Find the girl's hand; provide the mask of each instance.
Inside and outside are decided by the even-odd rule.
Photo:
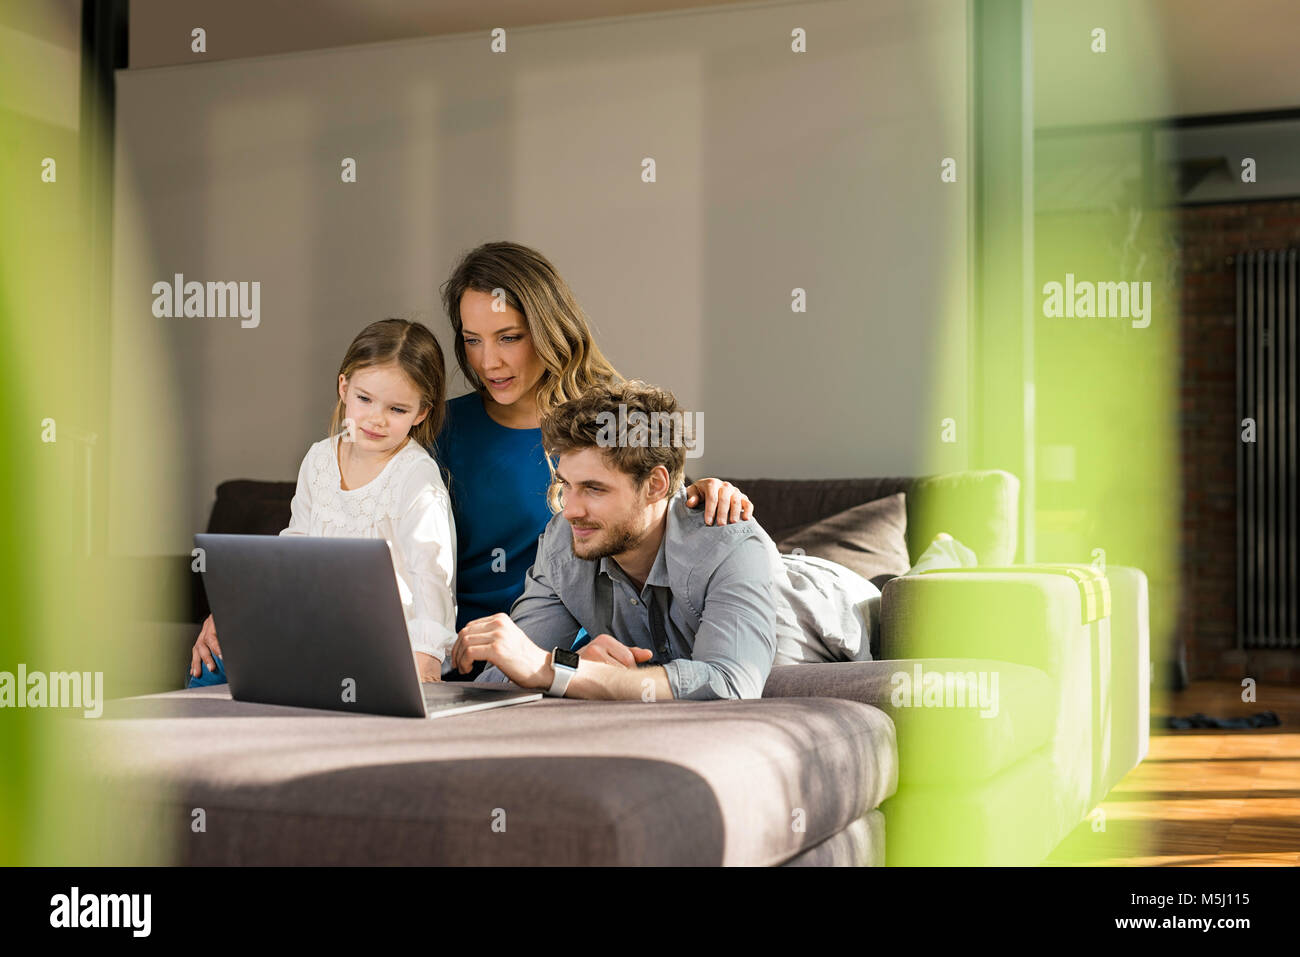
[[[206,665],[208,671],[213,672],[217,670],[213,656],[222,657],[222,653],[217,640],[213,616],[210,614],[204,622],[200,633],[192,650],[192,657],[190,673],[193,678],[201,677],[200,664]]]
[[[715,517],[719,526],[750,519],[753,513],[753,505],[745,494],[730,483],[716,478],[708,478],[697,481],[687,488],[686,503],[688,507],[696,507],[703,499],[705,524],[714,524]]]
[[[441,660],[423,652],[415,652],[415,657],[419,674],[420,683],[441,682],[442,664]]]

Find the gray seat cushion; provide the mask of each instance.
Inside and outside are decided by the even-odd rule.
[[[877,809],[868,813],[820,844],[807,850],[788,860],[782,865],[787,867],[868,866],[885,866],[885,819],[881,811]]]
[[[1054,728],[1058,696],[1051,678],[1036,668],[1004,661],[977,659],[933,658],[786,665],[773,668],[764,690],[764,699],[821,696],[844,698],[871,704],[889,713],[894,722],[902,761],[901,775],[908,786],[923,782],[975,782],[990,779],[1046,744]],[[917,665],[923,675],[933,672],[951,676],[968,691],[978,690],[980,671],[987,675],[986,690],[993,691],[992,674],[997,676],[996,714],[991,707],[986,717],[979,707],[944,707],[918,706],[899,694],[904,706],[894,705],[894,690],[903,684],[894,675],[905,674],[913,684]]]
[[[348,715],[231,701],[225,685],[110,702],[102,720],[83,723],[91,753],[101,756],[103,777],[133,786],[109,793],[142,843],[173,837],[178,862],[196,864],[781,864],[839,834],[894,793],[898,777],[894,727],[884,712],[865,704],[836,698],[710,702],[592,702],[558,699],[433,720]],[[203,808],[206,831],[191,830],[194,808]]]

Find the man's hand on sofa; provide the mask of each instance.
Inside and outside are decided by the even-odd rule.
[[[199,635],[192,650],[192,657],[190,675],[197,678],[201,675],[200,666],[204,664],[209,672],[214,672],[218,669],[212,656],[223,657],[217,639],[213,617],[210,614],[204,622]]]
[[[648,649],[637,647],[629,647],[608,634],[600,634],[579,651],[579,658],[614,665],[620,665],[626,668],[632,668],[653,658],[653,653]]]

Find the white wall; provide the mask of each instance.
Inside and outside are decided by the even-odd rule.
[[[291,480],[306,446],[324,434],[341,353],[364,324],[391,314],[422,319],[438,333],[450,358],[450,331],[436,293],[461,251],[482,241],[507,238],[539,247],[570,281],[618,370],[673,388],[686,406],[705,413],[705,457],[690,464],[694,474],[787,477],[907,475],[935,465],[938,413],[963,417],[965,328],[959,320],[965,285],[966,29],[963,4],[949,0],[750,5],[510,31],[507,54],[491,54],[484,33],[319,52],[123,72],[118,87],[119,197],[137,193],[148,253],[118,256],[115,369],[130,378],[129,342],[156,341],[173,358],[178,399],[148,426],[182,447],[191,526],[176,541],[127,543],[127,551],[187,550],[190,531],[203,528],[217,483],[230,477]],[[232,319],[155,319],[150,285],[177,272],[196,280],[260,280],[262,325],[248,330]],[[955,358],[941,393],[931,387],[939,352]],[[947,155],[959,159],[958,184],[940,184],[938,163]],[[808,291],[808,314],[791,314],[790,293],[796,285]],[[340,159],[357,158],[358,183],[340,183]],[[964,467],[958,450],[940,448],[939,467]],[[807,30],[808,53],[789,50],[793,27]],[[657,161],[658,183],[640,182],[641,159]]]
[[[1295,52],[1295,39],[1300,30],[1300,4],[1287,0],[1094,0],[1084,3],[1064,3],[1059,0],[1034,0],[1032,7],[1035,66],[1034,102],[1036,126],[1050,127],[1152,120],[1166,117],[1295,108],[1300,97],[1300,63]],[[1102,55],[1092,51],[1092,30],[1106,29],[1107,51]]]

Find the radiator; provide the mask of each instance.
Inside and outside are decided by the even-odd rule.
[[[1240,430],[1237,455],[1237,519],[1238,537],[1237,590],[1238,647],[1299,649],[1297,594],[1297,250],[1293,250],[1250,252],[1237,256],[1237,423]],[[1244,440],[1245,418],[1256,422],[1255,442]]]

